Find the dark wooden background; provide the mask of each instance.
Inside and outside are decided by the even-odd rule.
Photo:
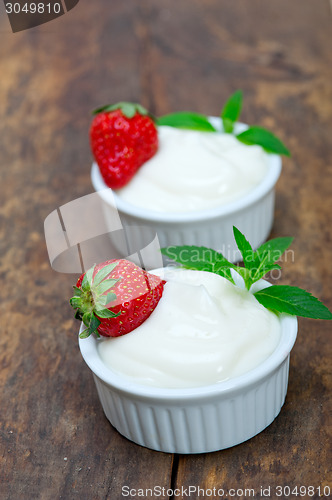
[[[271,498],[276,498],[275,486],[330,486],[332,496],[331,447],[331,324],[321,321],[299,320],[299,336],[292,354],[288,397],[280,415],[264,432],[244,444],[221,452],[191,456],[174,456],[142,448],[121,437],[104,418],[89,370],[84,364],[77,347],[78,326],[68,304],[74,276],[55,272],[50,268],[44,240],[43,223],[47,215],[59,206],[92,191],[89,177],[91,160],[88,138],[91,110],[104,103],[126,100],[139,101],[157,115],[187,109],[208,114],[218,114],[226,98],[239,87],[244,91],[243,121],[268,127],[284,140],[293,155],[284,161],[283,173],[277,186],[276,215],[272,236],[294,235],[293,253],[283,264],[281,282],[307,288],[332,308],[331,272],[332,148],[332,15],[329,0],[233,0],[81,0],[72,11],[48,24],[13,34],[1,4],[0,37],[0,163],[1,168],[0,341],[0,500],[122,499],[122,488],[186,487],[255,489],[256,498],[261,498],[260,487],[271,487]],[[240,490],[235,498],[244,498]]]

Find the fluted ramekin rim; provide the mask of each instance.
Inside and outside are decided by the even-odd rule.
[[[275,154],[268,154],[268,160],[269,164],[268,171],[260,183],[243,196],[236,200],[213,208],[187,212],[169,212],[155,211],[134,205],[122,199],[117,193],[117,191],[110,188],[106,185],[96,162],[92,162],[91,175],[92,184],[96,192],[98,192],[103,201],[116,207],[120,214],[128,215],[138,220],[163,224],[173,224],[177,225],[194,222],[226,217],[230,214],[236,213],[253,205],[271,191],[276,184],[280,176],[282,168],[282,161],[280,156]],[[239,122],[239,130],[245,129],[247,125]],[[221,120],[216,117],[209,117],[215,123]]]
[[[141,398],[153,400],[174,401],[190,401],[218,396],[222,397],[223,395],[228,397],[231,392],[237,393],[240,391],[244,391],[258,382],[269,376],[276,371],[289,355],[294,345],[297,336],[298,324],[297,317],[286,314],[280,314],[281,330],[281,334],[279,342],[276,348],[269,357],[256,367],[244,374],[225,381],[203,386],[180,388],[162,388],[136,383],[125,377],[114,372],[104,364],[99,355],[97,346],[100,340],[96,338],[92,335],[86,339],[79,338],[79,347],[84,360],[94,374],[107,385],[113,388],[114,390],[119,391],[135,398]],[[269,282],[262,280],[261,287],[270,286]],[[86,328],[82,324],[80,330]]]

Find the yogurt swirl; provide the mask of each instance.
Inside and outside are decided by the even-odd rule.
[[[260,304],[251,293],[234,285],[224,278],[212,273],[179,269],[168,269],[155,272],[166,279],[163,295],[153,313],[142,325],[132,332],[121,337],[100,340],[98,347],[100,356],[105,365],[115,372],[139,383],[158,387],[175,388],[194,387],[218,383],[243,374],[259,365],[274,351],[280,339],[281,329],[279,318]]]
[[[248,146],[242,143],[231,134],[178,129],[162,125],[158,130],[159,140],[159,148],[156,154],[141,167],[129,183],[124,187],[116,191],[119,197],[133,205],[160,212],[188,212],[221,206],[238,199],[249,192],[262,181],[267,172],[268,166],[268,156],[260,146]]]

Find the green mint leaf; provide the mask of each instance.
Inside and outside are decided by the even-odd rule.
[[[252,265],[254,260],[253,255],[254,257],[254,253],[252,248],[250,244],[242,233],[234,226],[233,227],[233,232],[236,243],[239,250],[242,256],[245,265],[249,270]]]
[[[241,90],[236,90],[238,91],[234,92],[226,102],[223,108],[221,113],[221,117],[223,124],[224,132],[228,133],[232,133],[234,129],[234,124],[238,119],[242,110],[243,94]]]
[[[219,262],[218,262],[214,264],[212,272],[221,276],[225,278],[231,282],[231,283],[235,284],[234,280],[231,273],[231,269],[236,267],[227,261],[227,263]]]
[[[235,269],[238,274],[243,278],[246,287],[249,291],[251,285],[250,270],[245,267],[239,266],[238,264]]]
[[[261,279],[269,272],[276,269],[281,269],[281,266],[277,264],[268,264],[264,265],[264,262],[263,262],[259,264],[257,268],[254,267],[250,269],[250,275],[252,282],[252,284],[260,280]]]
[[[183,111],[185,112],[176,112],[171,114],[165,115],[156,119],[157,126],[169,126],[177,128],[195,130],[209,132],[215,132],[216,130],[210,122],[206,116],[198,113]]]
[[[279,237],[270,240],[264,243],[256,250],[254,254],[255,258],[260,260],[264,257],[266,264],[272,264],[281,258],[281,257],[286,250],[292,243],[294,238],[290,237]]]
[[[239,230],[239,229],[233,226],[233,232],[236,243],[239,250],[242,256],[245,268],[236,267],[236,271],[243,277],[245,284],[246,288],[249,290],[254,281],[251,276],[252,275],[252,271],[254,264],[254,252],[250,244],[245,237]]]
[[[212,249],[201,246],[202,247],[194,246],[170,246],[161,249],[162,254],[180,264],[183,268],[211,272],[221,275],[233,283],[234,282],[229,269],[237,267],[232,264],[220,253]]]
[[[297,287],[282,285],[273,285],[257,292],[254,295],[259,302],[265,307],[281,313],[285,313],[293,315],[316,319],[321,319],[332,320],[332,314],[326,306],[308,292]]]
[[[108,309],[102,309],[94,312],[100,318],[114,318],[119,316],[120,314],[120,312],[116,313]]]
[[[96,286],[100,284],[115,268],[117,266],[117,262],[115,262],[105,266],[99,270],[97,272],[95,276],[93,281],[93,285]]]
[[[223,125],[223,129],[225,133],[232,134],[234,130],[234,122],[228,119],[229,118],[224,118],[222,119]]]
[[[178,263],[183,267],[189,269],[193,269],[213,272],[214,258],[216,252],[213,250],[205,247],[187,246],[169,246],[161,249],[162,254],[173,260]]]
[[[213,263],[213,265],[212,272],[226,278],[234,284],[235,284],[231,273],[231,269],[237,269],[237,266],[236,266],[227,260],[221,253],[217,252],[215,254],[215,259]]]
[[[290,156],[290,152],[280,140],[273,134],[267,130],[262,127],[256,126],[252,126],[243,132],[236,135],[237,139],[243,143],[249,145],[260,145],[265,151],[269,153],[273,153],[281,155]]]
[[[252,283],[256,282],[257,281],[263,277],[268,272],[279,267],[280,267],[273,263],[269,262],[269,254],[267,250],[266,251],[262,253],[259,257],[254,255],[255,260],[251,268],[252,276]]]
[[[275,262],[280,259],[283,254],[287,248],[292,244],[293,238],[289,237],[278,237],[270,240],[261,245],[254,253],[253,257],[254,257],[252,266],[251,267],[252,272],[251,273],[252,282],[254,283],[263,277],[268,272],[274,269],[281,269]]]

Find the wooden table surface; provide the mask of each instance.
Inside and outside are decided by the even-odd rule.
[[[332,149],[332,18],[329,0],[279,0],[273,3],[262,0],[164,0],[160,2],[149,0],[82,0],[67,14],[41,26],[13,34],[1,5],[0,34],[0,141],[1,189],[0,324],[0,499],[20,500],[158,498],[221,498],[221,488],[232,498],[278,498],[278,487],[314,486],[304,498],[316,498],[330,487],[332,499],[331,444],[332,427],[331,326],[329,322],[299,319],[299,335],[291,356],[289,388],[286,402],[278,418],[261,434],[234,448],[209,454],[179,456],[147,450],[120,436],[104,417],[90,372],[82,360],[77,344],[78,325],[68,303],[75,275],[52,271],[46,250],[43,225],[48,214],[60,206],[93,191],[90,180],[91,154],[87,138],[92,109],[102,104],[122,100],[139,101],[157,115],[184,109],[217,115],[228,96],[239,87],[244,91],[243,121],[268,127],[284,140],[293,156],[283,162],[283,173],[277,185],[275,221],[272,236],[295,236],[292,258],[285,259],[280,282],[307,288],[332,309],[331,271]],[[285,489],[280,498],[297,498]]]

